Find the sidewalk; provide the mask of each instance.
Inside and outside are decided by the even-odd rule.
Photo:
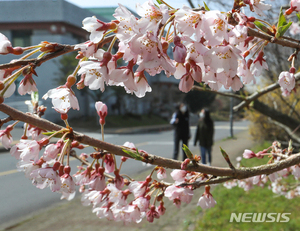
[[[164,201],[167,209],[166,214],[159,219],[155,220],[152,224],[148,222],[144,219],[140,224],[131,224],[125,225],[121,222],[112,222],[105,219],[99,219],[96,215],[92,213],[92,208],[81,206],[80,197],[76,197],[73,201],[68,202],[64,201],[54,204],[53,206],[42,211],[37,211],[37,213],[29,216],[22,221],[16,221],[6,230],[19,231],[29,230],[36,231],[52,231],[87,230],[92,231],[96,230],[107,231],[148,231],[156,230],[169,231],[182,230],[185,219],[196,207],[196,203],[203,192],[203,188],[195,191],[195,192],[192,202],[188,204],[183,203],[180,209],[178,209],[166,198]],[[236,157],[242,155],[243,151],[247,148],[251,149],[254,144],[250,136],[247,131],[243,131],[236,134],[237,139],[222,140],[215,143],[213,148],[212,159],[212,166],[228,167],[226,162],[220,152],[219,147],[222,147],[228,154],[234,165],[236,162]],[[149,173],[150,168],[146,168],[147,171],[139,174],[136,179],[139,180],[144,179]],[[199,147],[191,147],[191,151],[195,154],[199,155]],[[170,176],[166,181],[168,182],[172,182]],[[215,198],[217,202],[219,198]]]

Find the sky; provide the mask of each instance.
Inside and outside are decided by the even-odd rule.
[[[73,4],[83,8],[86,7],[114,7],[118,6],[118,3],[120,3],[130,9],[135,11],[135,4],[138,3],[142,4],[147,1],[145,0],[99,0],[66,0],[69,2],[73,3]],[[188,5],[187,1],[185,0],[167,0],[166,2],[171,5],[171,6],[176,8],[180,8],[183,4]],[[195,3],[197,3],[197,1],[192,1]]]

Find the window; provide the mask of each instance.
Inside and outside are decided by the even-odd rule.
[[[16,46],[23,47],[30,46],[31,44],[31,39],[32,31],[30,30],[15,30],[17,31],[12,31],[12,44],[15,48]]]

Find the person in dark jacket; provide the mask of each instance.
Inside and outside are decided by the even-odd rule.
[[[177,160],[178,156],[180,140],[182,143],[188,146],[188,141],[190,137],[189,118],[189,113],[187,107],[184,103],[182,103],[178,106],[177,107],[176,112],[173,113],[172,118],[170,122],[174,127],[174,148],[173,159]],[[183,150],[183,160],[187,158]]]
[[[206,158],[206,152],[208,155],[208,164],[210,167],[212,161],[211,154],[212,147],[213,143],[214,129],[214,125],[213,121],[210,116],[210,113],[208,109],[202,109],[200,115],[200,117],[196,132],[194,143],[194,147],[197,143],[199,140],[201,156],[202,164],[206,164],[207,163]]]

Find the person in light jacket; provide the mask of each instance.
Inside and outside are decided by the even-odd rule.
[[[182,145],[184,144],[188,146],[188,141],[190,137],[189,118],[189,113],[187,107],[184,103],[181,103],[177,108],[176,112],[173,113],[172,118],[170,122],[174,127],[174,146],[173,159],[177,160],[178,156],[180,141],[182,141]],[[187,158],[183,150],[183,161]]]
[[[214,123],[210,116],[210,113],[208,109],[202,109],[200,114],[200,118],[198,123],[194,142],[194,146],[196,146],[197,142],[199,141],[201,156],[202,164],[208,164],[210,167],[212,159],[211,154],[213,144],[214,128]],[[207,163],[206,154],[208,155],[208,161]]]

